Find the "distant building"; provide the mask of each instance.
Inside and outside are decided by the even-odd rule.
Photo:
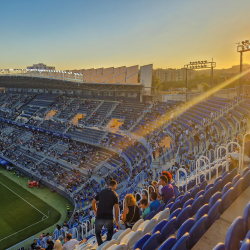
[[[42,63],[37,63],[39,64],[33,64],[33,66],[28,66],[27,69],[31,69],[44,70],[55,70],[55,67],[49,66],[46,65]]]
[[[170,68],[166,69],[158,68],[160,69],[154,69],[153,71],[153,75],[157,76],[160,80],[160,82],[181,81],[186,79],[186,77],[186,70],[182,68],[183,69],[174,69]],[[188,80],[193,79],[196,75],[196,71],[191,69],[187,72],[188,73],[187,78],[188,76]]]

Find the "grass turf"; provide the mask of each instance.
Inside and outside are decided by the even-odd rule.
[[[12,246],[29,237],[49,227],[59,221],[61,214],[55,209],[30,192],[0,173],[0,198],[1,202],[0,209],[0,249],[5,249]],[[48,215],[48,210],[50,211],[49,218],[42,221],[43,214]],[[25,228],[27,228],[21,232],[17,232]],[[31,203],[34,207],[30,206]],[[36,224],[32,226],[35,222]],[[5,237],[9,237],[5,239]],[[8,188],[4,187],[7,186]],[[8,190],[11,189],[12,191]],[[18,194],[19,196],[15,195]],[[22,197],[23,199],[19,198]],[[30,204],[26,203],[29,202]]]

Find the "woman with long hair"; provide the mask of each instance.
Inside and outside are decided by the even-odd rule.
[[[121,221],[119,221],[119,223],[121,227],[121,229],[132,228],[135,223],[140,219],[140,210],[137,204],[135,197],[131,194],[127,194],[125,198],[125,206],[123,212],[123,213],[121,216]]]
[[[53,250],[63,250],[62,244],[61,244],[60,240],[56,240],[54,244]]]

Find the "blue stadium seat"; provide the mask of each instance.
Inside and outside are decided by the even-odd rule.
[[[191,198],[185,202],[183,206],[183,209],[187,207],[188,206],[193,204],[194,200],[195,199]]]
[[[159,211],[160,212],[164,210],[166,206],[167,205],[163,204],[159,206],[156,211],[156,215]]]
[[[227,183],[223,188],[221,194],[222,192],[222,197],[230,188],[234,187],[233,186],[231,182]]]
[[[224,186],[229,182],[231,182],[230,175],[230,173],[227,173],[227,174],[223,176],[222,181],[222,188]]]
[[[192,198],[195,198],[196,195],[200,190],[199,186],[196,186],[192,191],[190,194],[191,199]]]
[[[161,232],[161,242],[163,242],[165,240],[172,234],[177,230],[177,219],[178,218],[174,217],[168,221],[162,229]]]
[[[181,203],[179,199],[178,201],[176,201],[173,205],[172,207],[171,205],[170,212],[171,213],[176,210],[176,209],[181,208]]]
[[[190,239],[189,243],[192,248],[204,234],[205,233],[207,229],[208,219],[208,215],[205,215],[199,219],[195,224],[190,231],[189,236],[190,234]]]
[[[220,177],[216,178],[214,182],[214,186],[219,180],[223,180],[222,179],[221,175]]]
[[[243,180],[244,178],[243,183],[243,190],[245,190],[250,184],[250,171],[249,171],[244,175]]]
[[[190,192],[187,193],[182,197],[181,202],[181,207],[183,207],[184,203],[191,198],[190,196]]]
[[[208,214],[209,222],[210,227],[216,220],[220,218],[221,213],[222,209],[222,202],[220,198],[219,200],[217,200],[215,204],[211,207],[210,208],[207,214]]]
[[[133,250],[138,249],[136,248],[142,249],[143,246],[146,242],[151,236],[149,233],[145,235],[138,241],[136,243],[134,246]]]
[[[191,213],[191,207],[190,205],[188,206],[181,211],[177,217],[177,227],[180,227],[189,217],[190,219]]]
[[[189,243],[189,233],[185,233],[177,242],[171,250],[187,250],[191,249],[189,247],[188,241]]]
[[[222,194],[221,192],[220,192],[215,193],[210,199],[209,201],[209,205],[210,209],[220,198],[221,200]]]
[[[234,168],[230,173],[230,180],[232,183],[233,178],[237,175],[237,168]]]
[[[197,221],[206,214],[207,214],[209,210],[209,206],[210,205],[206,204],[202,206],[198,211],[195,217],[195,222],[199,222]]]
[[[171,208],[174,204],[174,202],[170,202],[172,203],[168,203],[165,207],[166,208],[172,209]],[[164,205],[165,205],[165,204],[164,203]]]
[[[156,215],[156,211],[154,211],[150,212],[146,217],[145,220],[150,220]]]
[[[142,250],[155,250],[160,244],[160,239],[161,235],[159,231],[158,231],[152,235],[145,243],[142,248]]]
[[[249,239],[245,239],[241,246],[240,250],[250,250],[250,240]]]
[[[174,217],[176,217],[181,213],[182,209],[181,208],[177,208],[177,209],[172,212],[174,213],[171,213],[169,220],[173,218]]]
[[[213,193],[215,193],[219,191],[220,193],[222,189],[222,180],[218,180],[214,185],[213,189]]]
[[[244,168],[241,174],[242,178],[243,177],[247,174],[248,171],[249,173],[249,168],[247,167],[245,168]]]
[[[203,198],[203,204],[204,204],[208,203],[210,199],[213,194],[213,187],[210,188],[204,193]]]
[[[176,243],[176,238],[173,236],[170,237],[162,244],[158,250],[161,250],[172,249],[173,247]]]
[[[214,250],[227,250],[225,246],[226,245],[222,243],[218,243],[213,249]]]
[[[246,231],[250,230],[250,201],[246,206],[243,212],[243,216],[244,222],[245,220]]]
[[[234,189],[233,187],[231,188],[223,195],[221,199],[222,201],[222,210],[223,212],[232,204],[234,195]]]
[[[167,205],[172,202],[175,202],[175,198],[173,197],[165,204]]]
[[[242,190],[243,183],[243,179],[242,177],[235,183],[234,188],[234,199],[235,199],[242,193],[243,189]]]
[[[232,185],[234,186],[237,181],[242,177],[240,174],[236,175],[232,180]]]
[[[205,192],[210,188],[214,186],[214,185],[215,184],[211,183],[207,185],[205,189]]]
[[[191,207],[192,209],[192,215],[196,214],[197,212],[201,207],[203,203],[203,196],[201,196],[196,199],[195,200]]]
[[[157,231],[161,231],[164,226],[165,226],[168,221],[169,220],[165,219],[163,220],[157,224],[153,230],[152,234],[156,233]]]
[[[202,197],[205,192],[206,191],[202,190],[198,192],[195,196],[195,200],[200,196],[202,195]]]
[[[206,180],[202,182],[200,186],[200,190],[205,190],[205,189],[207,185],[207,181]]]
[[[239,249],[239,247],[240,241],[244,240],[246,234],[245,225],[244,219],[240,217],[237,217],[229,228],[225,238],[225,245],[227,250],[234,250]]]
[[[177,233],[177,240],[179,240],[184,234],[188,232],[189,234],[189,232],[194,225],[195,224],[195,220],[192,218],[190,218],[184,222],[179,229]]]

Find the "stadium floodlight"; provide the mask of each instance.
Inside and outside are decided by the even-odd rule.
[[[213,58],[211,62],[206,61],[208,60],[200,61],[190,62],[189,64],[185,65],[184,64],[184,69],[186,69],[186,102],[187,100],[187,96],[188,82],[187,71],[190,69],[211,69],[211,89],[213,86],[213,68],[217,67],[216,66],[216,62],[213,61]]]
[[[241,95],[242,91],[242,78],[241,74],[242,74],[243,56],[243,52],[245,52],[250,51],[250,39],[248,40],[242,41],[240,45],[240,43],[238,43],[237,48],[237,52],[241,53],[240,54],[240,70],[239,87],[239,95]]]

